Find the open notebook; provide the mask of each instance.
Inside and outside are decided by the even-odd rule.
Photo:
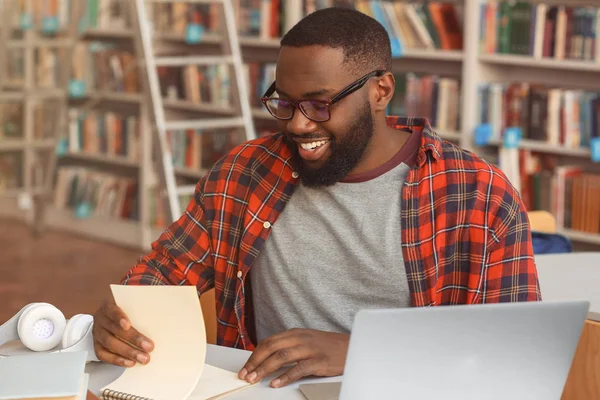
[[[135,328],[153,340],[155,344],[150,363],[126,369],[118,379],[101,389],[101,395],[104,400],[186,400],[216,400],[249,387],[248,383],[239,379],[236,373],[205,364],[206,348],[206,334],[202,313],[196,288],[192,286],[132,286],[110,285],[116,303],[127,315]]]

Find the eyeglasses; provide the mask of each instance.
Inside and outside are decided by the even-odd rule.
[[[295,109],[298,108],[306,118],[316,122],[324,122],[330,120],[330,106],[363,87],[369,79],[375,76],[381,76],[386,72],[383,70],[376,70],[360,78],[356,81],[346,87],[330,100],[307,100],[295,101],[283,98],[275,97],[271,97],[275,91],[276,84],[274,81],[261,99],[266,108],[272,116],[280,120],[288,120],[293,117]]]

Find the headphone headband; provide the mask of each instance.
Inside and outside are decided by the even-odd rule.
[[[23,313],[25,309],[29,308],[29,305],[24,307],[16,314],[4,324],[0,326],[0,346],[1,346],[11,341],[19,339],[17,328],[18,324],[18,320]],[[36,304],[35,302],[31,304]]]

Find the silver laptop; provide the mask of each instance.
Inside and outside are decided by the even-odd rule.
[[[374,310],[363,310],[358,313],[354,322],[339,400],[390,399],[496,399],[559,400],[561,395],[588,311],[589,302],[583,301],[534,302]],[[328,398],[332,398],[332,387],[328,387]],[[316,387],[305,387],[303,393]]]

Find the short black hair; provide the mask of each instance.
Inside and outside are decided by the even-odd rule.
[[[391,70],[391,50],[390,39],[384,27],[373,18],[359,11],[350,8],[332,7],[315,11],[301,20],[284,35],[280,42],[281,46],[300,47],[315,45],[343,49],[345,63],[350,63],[349,68],[362,70],[366,73],[379,69]]]

